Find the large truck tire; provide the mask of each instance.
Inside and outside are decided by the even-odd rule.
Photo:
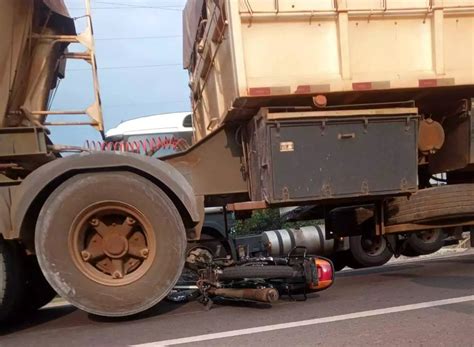
[[[177,282],[184,265],[186,245],[185,229],[179,213],[173,203],[163,191],[146,179],[131,173],[117,172],[79,174],[63,183],[46,201],[40,213],[35,235],[35,245],[39,263],[45,277],[58,294],[75,306],[92,314],[114,317],[136,314],[153,306],[163,299]]]
[[[402,255],[412,257],[429,254],[436,252],[441,249],[444,245],[444,240],[446,236],[442,229],[434,229],[410,234],[407,239],[406,239],[401,252]]]
[[[374,267],[383,265],[391,259],[393,255],[388,243],[394,248],[396,244],[396,237],[392,235],[381,237],[369,237],[362,235],[350,237],[349,241],[350,247],[347,261],[347,265],[352,268],[357,268]]]
[[[469,217],[474,216],[474,184],[457,184],[455,185],[447,185],[425,189],[421,190],[409,197],[400,197],[394,198],[387,202],[386,216],[387,224],[390,225],[417,222],[425,222],[437,220],[447,220],[456,218]]]
[[[9,241],[5,241],[0,235],[0,323],[5,324],[20,318],[20,314],[22,310],[23,300],[25,297],[25,282],[24,269],[22,261],[22,255],[20,251],[20,247],[15,242]]]

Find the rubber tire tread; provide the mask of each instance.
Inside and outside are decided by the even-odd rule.
[[[406,257],[417,257],[421,254],[417,254],[408,244],[405,244],[403,249],[400,252],[400,254]]]
[[[249,278],[262,279],[289,278],[294,278],[301,277],[301,273],[289,266],[279,265],[269,265],[267,266],[239,266],[224,268],[223,273],[219,275],[219,280],[229,280]]]
[[[180,214],[165,192],[145,178],[128,172],[105,172],[97,173],[81,174],[74,176],[57,188],[46,201],[40,213],[35,234],[35,246],[39,264],[48,282],[61,296],[75,306],[87,312],[101,316],[119,317],[132,315],[146,310],[163,300],[178,280],[184,266],[186,242],[185,230]],[[81,272],[75,264],[68,248],[69,233],[60,232],[69,229],[74,218],[85,207],[100,200],[100,199],[120,201],[132,205],[147,217],[154,227],[156,255],[149,270],[139,279],[124,286],[105,286],[90,279]]]
[[[5,241],[0,235],[0,321],[2,324],[12,322],[21,318],[23,311],[23,303],[25,296],[26,283],[22,255],[19,245],[13,241]]]
[[[392,258],[393,254],[388,247],[383,251],[383,253],[377,256],[368,256],[362,246],[361,241],[361,236],[354,236],[349,239],[350,247],[348,255],[347,266],[356,269],[370,267],[375,267],[384,265],[386,263]],[[387,236],[387,237],[392,246],[395,247],[396,243],[396,238],[392,235]]]
[[[26,291],[27,295],[24,301],[24,308],[26,312],[31,312],[35,311],[49,303],[57,296],[56,292],[47,281],[42,272],[35,256],[28,256],[26,262],[26,277],[27,275]]]
[[[437,239],[433,242],[428,243],[424,242],[419,238],[418,239],[417,233],[413,233],[409,235],[405,246],[406,250],[402,253],[405,255],[406,254],[414,256],[425,255],[434,253],[441,249],[444,245],[444,240],[446,236],[441,230]]]
[[[455,185],[448,185],[420,190],[409,198],[403,197],[394,198],[387,202],[386,209],[386,215],[387,225],[399,224],[417,222],[424,222],[462,217],[474,216],[474,184],[459,184]]]

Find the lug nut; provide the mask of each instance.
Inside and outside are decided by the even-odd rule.
[[[121,272],[117,271],[115,271],[112,275],[114,279],[119,279],[123,278],[123,274],[122,276]]]
[[[140,254],[143,256],[141,257],[147,258],[149,254],[149,251],[146,247],[144,250],[143,248],[140,252]]]
[[[87,251],[82,251],[81,254],[83,260],[87,262],[88,261],[90,260],[91,256],[91,254]]]
[[[130,217],[127,217],[126,219],[126,223],[129,225],[134,225],[136,222],[136,220]]]
[[[99,220],[96,218],[92,218],[94,219],[91,219],[89,223],[90,223],[90,225],[95,227],[99,225]]]

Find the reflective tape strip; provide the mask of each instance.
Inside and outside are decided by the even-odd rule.
[[[298,85],[294,93],[295,94],[307,94],[322,93],[326,93],[330,92],[331,88],[330,89],[330,84],[324,84],[320,85]]]
[[[436,87],[447,86],[451,86],[455,84],[455,79],[453,78],[443,78],[439,79],[425,79],[419,80],[419,87],[423,88],[424,87]]]
[[[271,95],[271,88],[267,87],[262,87],[260,88],[249,88],[248,93],[248,95],[253,96],[264,96]]]
[[[372,83],[370,82],[360,82],[356,83],[353,83],[352,86],[353,90],[359,91],[364,90],[371,90],[372,88]]]
[[[436,87],[437,85],[437,80],[435,79],[425,79],[423,80],[419,80],[419,87]]]
[[[302,85],[298,86],[295,92],[295,94],[300,94],[311,93],[311,86],[309,85]]]
[[[249,88],[248,91],[248,95],[253,96],[262,96],[277,95],[281,95],[290,94],[292,89],[288,86],[282,86],[280,87],[263,87]]]
[[[352,84],[352,88],[356,91],[371,90],[390,89],[391,86],[390,81],[377,81],[375,82],[357,82]]]

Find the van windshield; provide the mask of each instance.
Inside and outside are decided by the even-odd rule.
[[[113,148],[117,150],[126,150],[132,152],[138,152],[141,154],[157,158],[177,153],[189,147],[192,142],[192,132],[184,131],[185,132],[161,133],[155,133],[140,135],[141,134],[133,135],[124,135],[120,142],[115,142],[112,140],[107,141],[111,146]]]

